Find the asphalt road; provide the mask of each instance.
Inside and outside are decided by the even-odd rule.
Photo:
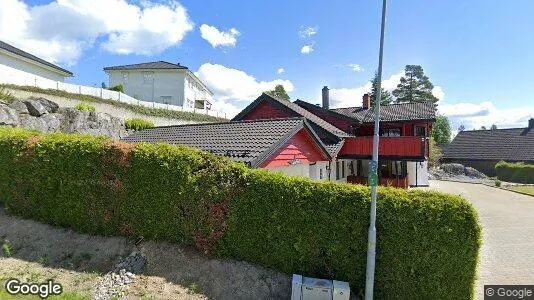
[[[534,197],[519,194],[479,184],[474,184],[440,181],[430,181],[430,189],[432,189],[454,194],[460,194],[473,204],[477,211],[483,228],[483,243],[480,255],[476,292],[477,298],[483,299],[483,286],[491,284],[513,284],[534,285]]]

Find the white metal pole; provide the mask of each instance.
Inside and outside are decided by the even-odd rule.
[[[374,281],[376,254],[376,209],[378,176],[377,172],[378,168],[379,132],[380,111],[381,93],[382,69],[383,55],[384,37],[386,14],[387,0],[383,0],[381,26],[380,47],[379,52],[378,81],[378,85],[375,97],[375,119],[374,126],[373,149],[373,158],[370,166],[369,179],[369,184],[371,187],[371,197],[370,220],[368,235],[368,246],[366,270],[365,300],[373,300]]]

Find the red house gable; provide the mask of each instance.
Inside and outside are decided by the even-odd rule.
[[[273,119],[293,117],[287,111],[279,108],[265,101],[261,103],[248,113],[242,117],[242,120],[247,120],[268,119]]]
[[[271,168],[285,166],[289,166],[291,161],[298,160],[302,163],[306,163],[320,161],[328,161],[330,160],[317,144],[317,143],[312,137],[309,131],[303,128],[286,143],[282,146],[261,165],[262,168]]]

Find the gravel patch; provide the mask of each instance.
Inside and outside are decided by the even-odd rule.
[[[95,236],[77,233],[69,229],[55,227],[38,222],[7,215],[0,206],[0,242],[8,239],[12,252],[12,258],[0,258],[0,276],[6,277],[26,278],[31,282],[41,282],[51,278],[64,286],[64,291],[68,293],[78,293],[96,299],[202,299],[289,299],[291,292],[291,279],[289,275],[241,261],[211,258],[192,249],[164,242],[144,241],[138,243],[121,237],[111,237]]]

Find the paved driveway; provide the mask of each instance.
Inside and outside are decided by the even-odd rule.
[[[488,284],[527,284],[534,285],[534,197],[527,196],[482,185],[441,181],[430,181],[430,189],[456,194],[460,194],[472,203],[478,212],[483,229],[483,243],[480,258],[476,294],[478,298],[483,299],[483,285]]]

